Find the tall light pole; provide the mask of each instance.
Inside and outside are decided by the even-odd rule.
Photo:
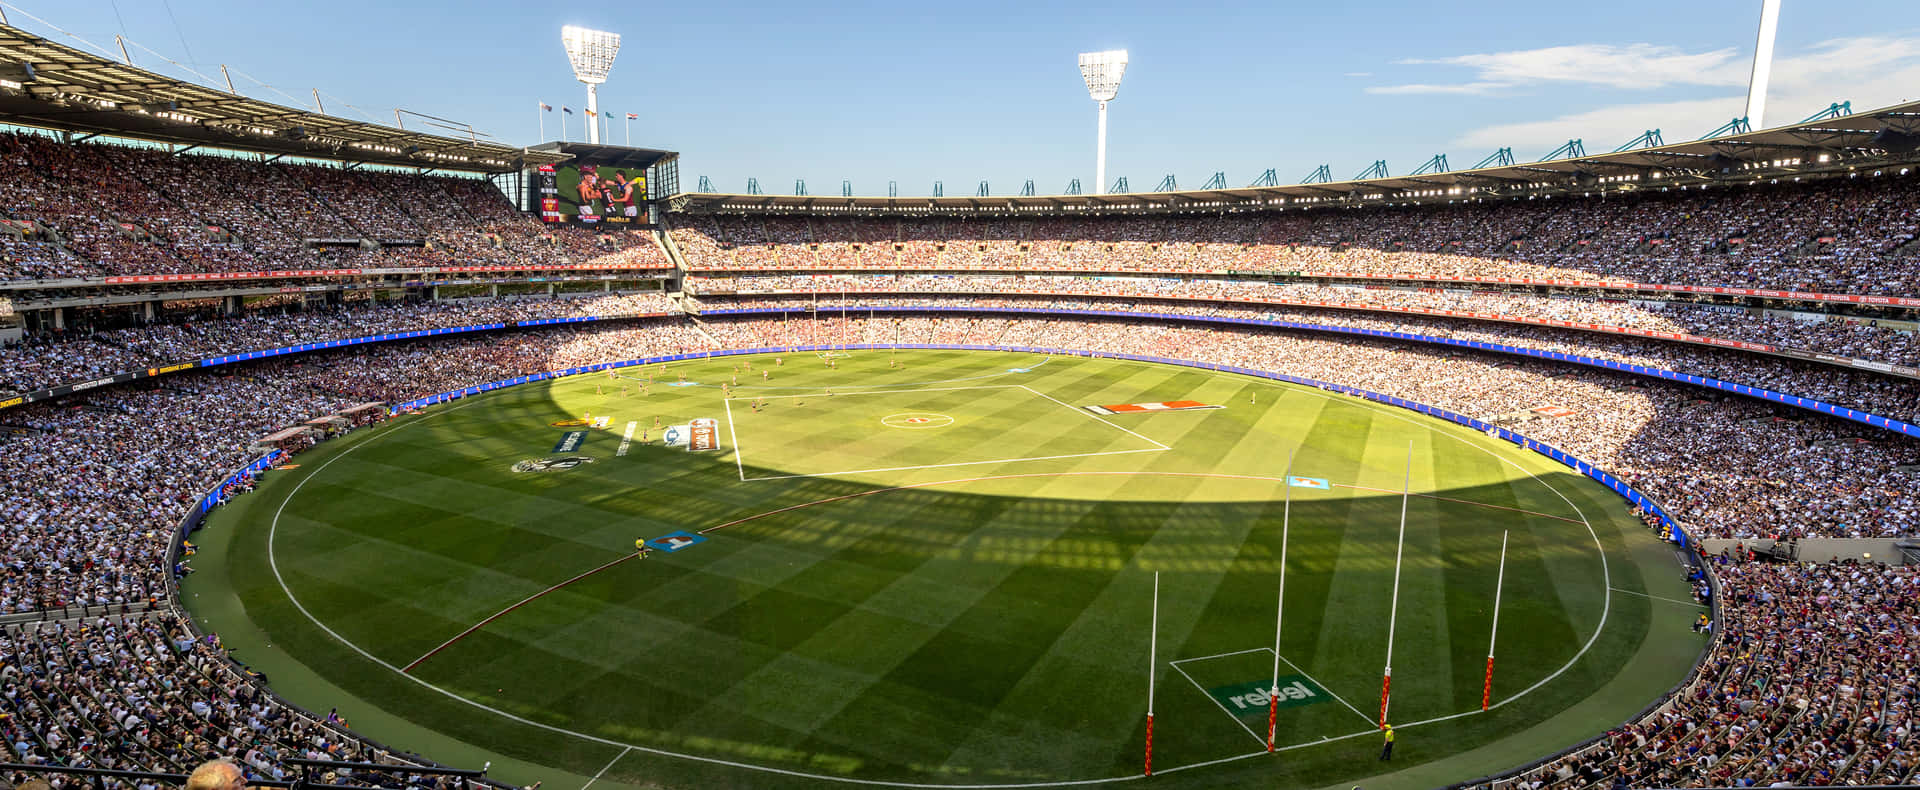
[[[563,43],[577,80],[587,85],[587,143],[600,144],[600,115],[597,103],[597,86],[605,82],[620,46],[620,34],[588,29],[569,25],[562,28]]]
[[[1763,0],[1761,17],[1746,107],[1746,117],[1750,128],[1756,130],[1764,128],[1763,116],[1770,75],[1780,4],[1780,0]]]
[[[1095,194],[1104,194],[1107,190],[1105,171],[1107,116],[1107,104],[1115,97],[1128,62],[1128,54],[1124,49],[1079,54],[1079,67],[1091,98],[1099,104],[1096,164]]]

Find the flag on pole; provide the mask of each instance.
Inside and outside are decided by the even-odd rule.
[[[563,113],[571,115],[573,112],[571,108],[566,106],[562,106]]]
[[[635,113],[626,113],[626,120],[637,120],[639,116]]]
[[[551,112],[553,108],[551,105],[542,102],[538,104],[542,111]]]
[[[591,109],[584,109],[585,114],[591,117],[597,117],[597,113]]]

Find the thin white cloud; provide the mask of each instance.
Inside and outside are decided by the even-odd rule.
[[[1356,78],[1371,77],[1373,72],[1359,71],[1354,72],[1346,72],[1343,76],[1351,78]]]
[[[1855,112],[1920,99],[1920,37],[1863,37],[1823,41],[1802,53],[1776,58],[1763,126],[1771,127],[1793,124],[1839,101],[1850,101]],[[1541,154],[1573,138],[1582,138],[1591,152],[1607,151],[1649,129],[1660,129],[1668,142],[1694,139],[1745,113],[1745,90],[1734,90],[1706,99],[1618,104],[1546,119],[1493,125],[1468,132],[1452,143],[1472,150],[1513,145],[1520,156],[1537,148]],[[1745,87],[1744,77],[1736,85]]]
[[[1638,43],[1628,45],[1586,44],[1492,53],[1473,54],[1433,59],[1407,59],[1394,62],[1399,65],[1419,65],[1465,67],[1474,70],[1474,80],[1461,84],[1415,84],[1379,86],[1367,89],[1369,93],[1384,94],[1430,93],[1486,95],[1506,89],[1553,83],[1581,83],[1624,89],[1654,89],[1674,85],[1734,85],[1744,83],[1747,71],[1733,48],[1693,53],[1669,46]]]
[[[1513,83],[1501,82],[1474,82],[1459,84],[1410,84],[1368,87],[1365,92],[1374,94],[1397,95],[1490,95],[1502,92],[1515,87]]]

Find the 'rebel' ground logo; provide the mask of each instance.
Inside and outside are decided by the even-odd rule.
[[[512,470],[517,473],[560,471],[571,469],[595,462],[595,458],[583,455],[572,455],[551,458],[522,460],[512,465]]]

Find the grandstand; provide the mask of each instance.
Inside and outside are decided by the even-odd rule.
[[[787,746],[702,734],[556,746],[545,758],[504,744],[549,711],[494,721],[395,680],[347,678],[374,657],[295,629],[284,674],[260,635],[205,625],[314,617],[265,594],[264,569],[234,573],[230,603],[183,601],[181,581],[195,566],[202,520],[255,504],[312,457],[335,461],[383,425],[526,392],[562,372],[590,374],[568,386],[634,386],[605,368],[645,359],[707,364],[716,378],[737,352],[806,348],[831,358],[903,348],[1041,351],[1225,368],[1436,416],[1552,459],[1619,494],[1609,505],[1679,552],[1655,551],[1678,593],[1624,592],[1704,614],[1711,635],[1676,658],[1679,674],[1636,679],[1669,691],[1616,702],[1621,714],[1565,738],[1540,718],[1513,732],[1463,730],[1473,743],[1537,744],[1527,760],[1443,753],[1414,782],[1536,788],[1920,783],[1908,717],[1920,685],[1907,644],[1920,636],[1920,578],[1903,561],[1920,541],[1920,151],[1890,142],[1920,131],[1920,103],[1707,140],[1544,162],[1350,182],[1161,193],[990,198],[863,198],[679,193],[672,151],[561,144],[522,148],[386,128],[224,95],[0,26],[0,64],[40,64],[35,80],[0,91],[0,378],[0,681],[0,717],[18,780],[52,768],[180,774],[212,755],[230,757],[266,783],[318,778],[312,766],[365,761],[414,771],[401,780],[343,766],[328,785],[434,784],[480,777],[435,766],[501,763],[488,781],[518,785],[613,765],[640,747],[670,784],[823,787],[845,779],[964,786],[984,779],[904,767],[880,780],[828,761],[790,766]],[[541,174],[584,164],[645,173],[645,209],[592,223],[542,221]],[[1243,759],[1210,776],[1197,760],[1191,786],[1271,780]],[[1366,777],[1303,755],[1297,783]],[[1060,771],[1012,778],[1043,784],[1103,778]]]

